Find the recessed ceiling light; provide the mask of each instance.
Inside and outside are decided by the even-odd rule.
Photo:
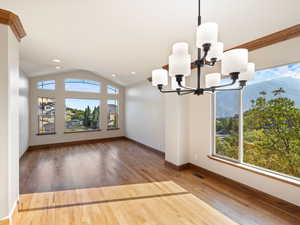
[[[55,67],[57,70],[61,69],[61,66],[57,66]]]
[[[135,72],[131,72],[132,75],[135,75],[137,73]]]
[[[62,61],[59,59],[53,59],[52,62],[56,63],[60,63]]]
[[[112,74],[112,77],[116,77],[116,74]]]

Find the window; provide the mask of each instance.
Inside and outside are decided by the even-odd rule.
[[[227,91],[225,92],[221,92],[217,93],[216,97],[216,101],[223,104],[216,104],[216,154],[221,155],[227,157],[231,159],[238,159],[239,137],[239,112],[240,108],[239,105],[240,91]]]
[[[107,92],[108,94],[112,94],[116,95],[119,94],[119,89],[113,86],[109,85],[107,85]]]
[[[67,98],[69,99],[65,99],[65,132],[71,132],[88,131],[99,130],[100,106],[100,101],[95,99],[75,99]]]
[[[55,90],[55,80],[48,80],[44,81],[41,81],[37,82],[37,87],[38,89],[49,90]]]
[[[55,133],[55,99],[51,98],[43,97],[39,97],[38,100],[38,133],[39,135],[46,134],[51,134]]]
[[[242,93],[242,97],[239,101],[231,99],[223,93],[216,93],[216,144],[215,154],[230,157],[237,159],[242,163],[266,170],[296,178],[300,178],[300,85],[300,63],[263,70],[256,72],[256,79],[248,83]],[[220,131],[229,124],[236,124],[230,128],[226,128],[227,136],[222,139],[222,152],[218,148],[220,141]],[[233,101],[242,104],[238,111],[241,113],[241,120],[238,124],[233,115],[236,110],[236,106],[232,106]],[[240,136],[238,150],[232,150],[233,146],[237,146],[235,141],[233,145],[231,140],[236,139],[236,129]],[[220,118],[225,117],[227,121],[220,124]]]
[[[74,79],[65,79],[65,90],[67,91],[82,92],[99,93],[100,93],[100,83],[95,81],[88,80]]]
[[[107,128],[110,129],[117,129],[118,127],[118,119],[119,115],[118,102],[117,100],[107,100],[108,110],[108,123]]]

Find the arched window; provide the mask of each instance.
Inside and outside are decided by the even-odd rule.
[[[99,82],[89,80],[73,79],[65,79],[65,91],[82,92],[99,93],[100,93],[101,88],[99,87],[101,86]]]

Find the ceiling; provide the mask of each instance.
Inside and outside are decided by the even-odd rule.
[[[1,0],[0,8],[10,10],[19,15],[28,35],[21,42],[21,69],[30,76],[37,76],[51,73],[78,69],[92,71],[99,75],[123,85],[129,85],[144,80],[151,75],[152,70],[166,64],[170,53],[172,44],[178,41],[185,41],[190,43],[192,54],[195,58],[195,32],[197,17],[197,0],[74,0],[53,0],[49,1],[31,0]],[[219,23],[220,38],[225,44],[226,49],[299,23],[300,19],[300,0],[202,0],[202,11],[203,21],[213,21]],[[56,64],[51,61],[56,58],[61,59],[61,70],[54,69]],[[116,77],[111,76],[116,73]]]

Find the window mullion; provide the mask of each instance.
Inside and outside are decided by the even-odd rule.
[[[243,127],[244,129],[243,122],[243,90],[240,90],[239,97],[239,155],[238,153],[239,158],[239,162],[242,163],[243,163],[244,152],[243,149]]]
[[[211,100],[211,104],[212,108],[211,106],[212,114],[212,142],[211,151],[211,155],[216,155],[216,93],[212,93]]]

